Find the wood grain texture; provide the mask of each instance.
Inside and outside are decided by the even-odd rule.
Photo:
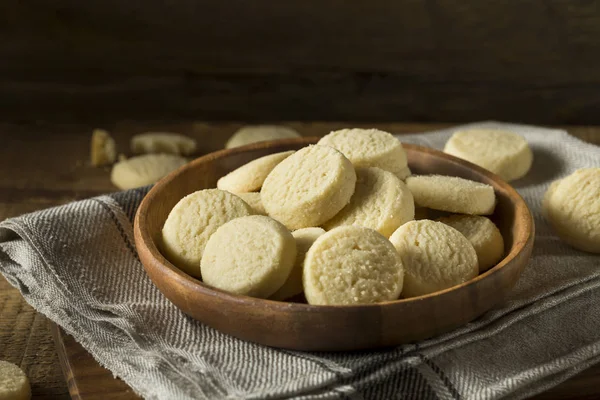
[[[130,387],[121,380],[116,378],[105,369],[99,366],[87,351],[76,342],[72,336],[66,334],[61,328],[54,324],[51,324],[51,330],[60,362],[61,367],[68,386],[71,398],[75,400],[98,400],[113,399],[117,400],[134,399],[140,399]]]
[[[597,107],[600,101],[600,9],[595,1],[527,0],[519,2],[433,1],[428,0],[351,2],[341,0],[286,2],[233,0],[228,2],[183,0],[173,3],[153,1],[96,1],[58,0],[52,2],[7,0],[0,4],[0,119],[15,121],[34,118],[56,121],[110,121],[141,117],[260,120],[295,119],[462,121],[493,118],[536,123],[600,123]]]
[[[240,126],[241,122],[211,123],[169,120],[140,121],[126,120],[99,125],[95,123],[0,123],[0,198],[0,220],[99,193],[116,190],[109,182],[108,172],[102,169],[97,170],[87,166],[87,151],[92,128],[104,127],[113,133],[119,145],[119,151],[124,152],[129,139],[134,134],[149,130],[173,130],[185,133],[200,139],[201,150],[198,154],[204,154],[221,148],[229,136]],[[17,363],[27,372],[32,382],[34,399],[68,399],[68,389],[63,377],[50,332],[42,322],[44,318],[27,305],[17,290],[12,288],[0,275],[0,358]],[[600,379],[600,364],[583,372],[548,392],[535,398],[539,400],[572,399],[575,393],[581,399],[597,399]],[[285,123],[293,127],[306,136],[319,136],[337,128],[353,126],[375,126],[395,133],[427,131],[448,126],[447,124],[364,123],[346,122]],[[112,374],[99,366],[95,360],[67,335],[61,332],[62,339],[79,357],[70,360],[75,379],[86,381],[90,369],[106,377],[105,384],[122,388],[122,382],[111,383]],[[566,126],[569,132],[583,140],[600,145],[600,127]],[[7,15],[0,11],[0,18]],[[0,23],[0,30],[6,27]]]

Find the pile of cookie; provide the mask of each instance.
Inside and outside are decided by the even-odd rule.
[[[208,285],[232,293],[275,300],[298,299],[302,294],[309,304],[322,305],[368,304],[424,295],[452,287],[467,281],[497,264],[504,256],[504,242],[500,231],[488,217],[495,211],[496,199],[493,186],[457,177],[434,175],[413,176],[407,164],[407,157],[400,141],[389,133],[374,129],[345,129],[329,133],[316,144],[298,150],[273,154],[254,160],[222,177],[215,188],[198,191],[181,199],[169,214],[162,231],[161,250],[174,265]],[[525,175],[531,166],[533,155],[525,140],[510,131],[472,131],[456,132],[447,143],[445,151],[479,164],[508,180],[517,179]]]

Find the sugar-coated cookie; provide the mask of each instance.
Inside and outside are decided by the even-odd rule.
[[[248,125],[250,126],[245,126],[236,131],[226,143],[225,148],[230,148],[242,146],[253,143],[272,140],[290,138],[300,137],[300,134],[295,130],[286,126],[270,125]]]
[[[138,154],[158,153],[179,154],[188,155],[193,153],[196,149],[197,144],[195,140],[187,136],[181,134],[168,132],[147,132],[133,136],[130,142],[130,146],[133,153]]]
[[[203,254],[201,265],[201,273],[204,283],[222,290],[237,294],[263,298],[267,298],[277,291],[285,282],[293,268],[296,257],[296,242],[291,233],[280,223],[266,216],[248,216],[229,221],[218,228],[216,232],[209,239]]]
[[[295,151],[287,151],[285,152],[271,154],[254,160],[236,169],[218,180],[216,188],[228,191],[232,193],[241,193],[259,191],[263,185],[264,181],[273,168]]]
[[[262,201],[268,215],[281,222],[291,230],[307,227],[319,226],[334,216],[347,205],[355,189],[356,175],[353,165],[342,153],[330,147],[314,145],[303,148],[285,159],[274,168],[265,180],[261,192]]]
[[[241,193],[235,194],[247,203],[251,207],[255,214],[260,215],[267,215],[263,204],[262,203],[261,196],[259,192],[250,192],[246,193]]]
[[[321,235],[325,233],[324,229],[317,227],[311,227],[307,228],[302,228],[292,232],[292,235],[296,241],[297,254],[294,266],[289,276],[283,286],[269,298],[276,300],[283,300],[291,298],[302,293],[303,289],[302,277],[303,273],[303,267],[305,256],[311,246]]]
[[[401,179],[406,178],[407,159],[406,154],[402,146],[401,142],[392,135],[390,133],[375,129],[344,129],[332,132],[320,139],[318,144],[333,147],[341,152],[357,167],[377,167],[395,174]]]
[[[162,229],[162,243],[161,248],[167,258],[176,266],[192,276],[200,277],[200,264],[205,246],[211,236],[219,227],[227,222],[236,218],[252,215],[253,211],[249,205],[240,198],[230,193],[216,189],[205,189],[193,193],[180,200],[170,212]]]
[[[489,185],[457,177],[444,176],[438,175],[429,175],[425,176],[411,176],[406,179],[406,183],[413,195],[416,206],[457,213],[480,215],[488,215],[493,213],[496,201],[493,187]]]
[[[516,180],[526,175],[532,165],[533,154],[528,144],[524,138],[514,132],[490,129],[471,129],[455,132],[445,145],[444,152],[469,161],[486,169],[498,175],[506,181]]]
[[[473,246],[465,236],[455,229],[443,223],[429,220],[410,221],[403,225],[391,236],[390,240],[400,255],[405,269],[404,287],[402,293],[405,298],[429,294],[458,285],[479,275],[477,255]]]
[[[404,270],[402,260],[388,239],[374,230],[356,226],[340,226],[320,236],[309,249],[304,262],[303,283],[306,298],[309,304],[322,305],[336,305],[367,304],[394,300],[398,298],[403,286]]]
[[[455,215],[447,217],[443,217],[438,220],[454,228],[464,235],[469,240],[473,246],[477,255],[480,273],[485,271],[494,266],[501,260],[504,253],[504,240],[499,230],[491,220],[483,216],[465,215]]]
[[[546,217],[555,232],[563,241],[580,250],[595,253],[600,253],[600,168],[586,168],[578,170],[566,177],[551,184],[543,199],[543,209]]]
[[[331,219],[322,226],[327,230],[343,225],[356,225],[374,229],[388,238],[401,224],[414,219],[415,210],[413,196],[405,183],[392,173],[375,167],[356,168],[357,179],[355,191],[351,198],[350,203]]]
[[[25,373],[17,365],[4,361],[0,361],[0,400],[29,400],[31,397],[31,390],[30,383]]]
[[[119,188],[125,190],[148,185],[156,182],[173,171],[187,163],[187,159],[177,155],[165,154],[148,154],[146,155],[138,156],[120,161],[113,166],[111,173],[111,182]]]

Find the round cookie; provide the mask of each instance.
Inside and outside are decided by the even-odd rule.
[[[424,295],[446,289],[470,280],[479,274],[477,255],[472,245],[465,236],[455,229],[443,223],[429,220],[421,220],[419,221],[411,221],[401,226],[389,239],[399,253],[405,268],[404,288],[402,294],[406,298]]]
[[[293,268],[296,257],[296,242],[291,233],[280,223],[266,216],[249,216],[232,220],[220,227],[210,238],[206,246],[201,263],[201,272],[204,283],[219,289],[232,293],[262,298],[267,298],[274,293],[284,284]]]
[[[225,146],[226,149],[242,146],[253,143],[272,140],[301,137],[299,133],[293,129],[285,126],[269,125],[249,125],[241,128],[233,134],[227,142]]]
[[[0,361],[0,400],[29,400],[31,397],[31,390],[30,383],[25,373],[17,365],[4,361]]]
[[[306,227],[319,226],[334,216],[347,205],[355,189],[356,177],[355,170],[351,162],[338,151],[326,146],[313,145],[301,149],[284,160],[275,167],[265,180],[261,192],[261,198],[268,215],[283,223],[290,231]]]
[[[445,145],[444,152],[469,161],[486,169],[498,175],[506,181],[516,180],[527,174],[533,162],[533,154],[526,140],[518,134],[508,131],[488,129],[472,129],[470,130],[458,131],[454,133]]]
[[[390,134],[390,133],[375,129],[345,129],[332,132],[320,139],[318,144],[333,147],[341,152],[357,167],[377,167],[393,173],[401,179],[406,178],[407,157],[400,141]]]
[[[134,154],[164,153],[190,155],[196,150],[197,144],[195,140],[187,136],[181,134],[169,132],[148,132],[136,135],[130,140],[130,148]]]
[[[264,181],[273,168],[295,151],[287,151],[285,152],[271,154],[254,160],[240,167],[219,179],[217,183],[217,188],[223,190],[233,193],[241,193],[259,191],[263,185]]]
[[[367,304],[394,300],[398,298],[403,286],[404,270],[402,260],[392,245],[384,236],[373,230],[357,226],[340,226],[320,236],[310,248],[304,261],[303,282],[306,299],[309,304],[322,305],[338,305]]]
[[[304,259],[306,254],[312,245],[321,235],[325,233],[324,229],[317,227],[311,227],[307,228],[304,228],[291,232],[296,241],[297,254],[294,266],[288,278],[281,288],[274,293],[270,298],[274,300],[283,300],[291,298],[302,293],[303,291],[303,285],[302,280]]]
[[[356,169],[357,178],[355,191],[351,198],[350,203],[331,219],[322,225],[327,231],[342,225],[357,225],[376,230],[387,238],[400,226],[406,222],[414,219],[415,212],[413,196],[405,184],[392,173],[375,167]]]
[[[416,206],[457,213],[479,215],[489,215],[493,213],[496,201],[493,187],[489,185],[457,177],[444,176],[438,175],[430,175],[426,176],[411,176],[406,179],[406,184],[413,195]]]
[[[555,232],[563,241],[580,250],[595,253],[600,253],[600,168],[584,168],[576,171],[572,174],[551,184],[543,199],[543,209],[546,217]]]
[[[261,196],[259,192],[251,192],[247,193],[241,193],[235,194],[247,203],[253,210],[254,214],[261,215],[267,215],[266,211],[262,203]]]
[[[455,215],[447,217],[441,217],[438,221],[450,226],[462,233],[472,244],[477,255],[480,273],[484,272],[495,265],[501,260],[504,253],[504,243],[502,235],[494,223],[488,218],[481,216],[459,215]]]
[[[397,172],[396,175],[398,178],[404,181],[407,178],[412,175],[412,173],[409,167],[407,166]]]
[[[148,154],[130,158],[116,163],[113,167],[111,173],[111,181],[114,185],[123,190],[135,188],[152,184],[156,182],[173,171],[187,163],[187,159],[177,155],[167,154]]]
[[[240,198],[230,193],[216,189],[208,189],[195,192],[181,199],[170,212],[162,229],[162,243],[161,248],[168,260],[191,276],[200,277],[200,263],[205,246],[211,236],[220,226],[229,221],[236,218],[252,215],[253,211],[249,205]]]

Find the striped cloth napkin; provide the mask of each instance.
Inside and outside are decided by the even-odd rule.
[[[535,157],[532,169],[526,177],[513,183],[533,211],[536,225],[534,256],[507,302],[460,329],[433,339],[385,350],[336,353],[308,353],[270,348],[238,340],[214,330],[184,315],[155,288],[143,270],[133,243],[132,222],[137,206],[149,188],[127,191],[76,202],[0,222],[0,271],[22,294],[29,304],[61,326],[88,350],[96,360],[126,382],[140,395],[149,399],[339,399],[521,399],[548,389],[600,360],[600,256],[577,251],[560,241],[552,232],[540,212],[542,196],[551,181],[566,176],[576,169],[600,165],[600,148],[582,142],[563,131],[488,122],[468,125],[510,129],[523,135],[529,142]],[[441,149],[454,129],[398,137],[403,141]]]

